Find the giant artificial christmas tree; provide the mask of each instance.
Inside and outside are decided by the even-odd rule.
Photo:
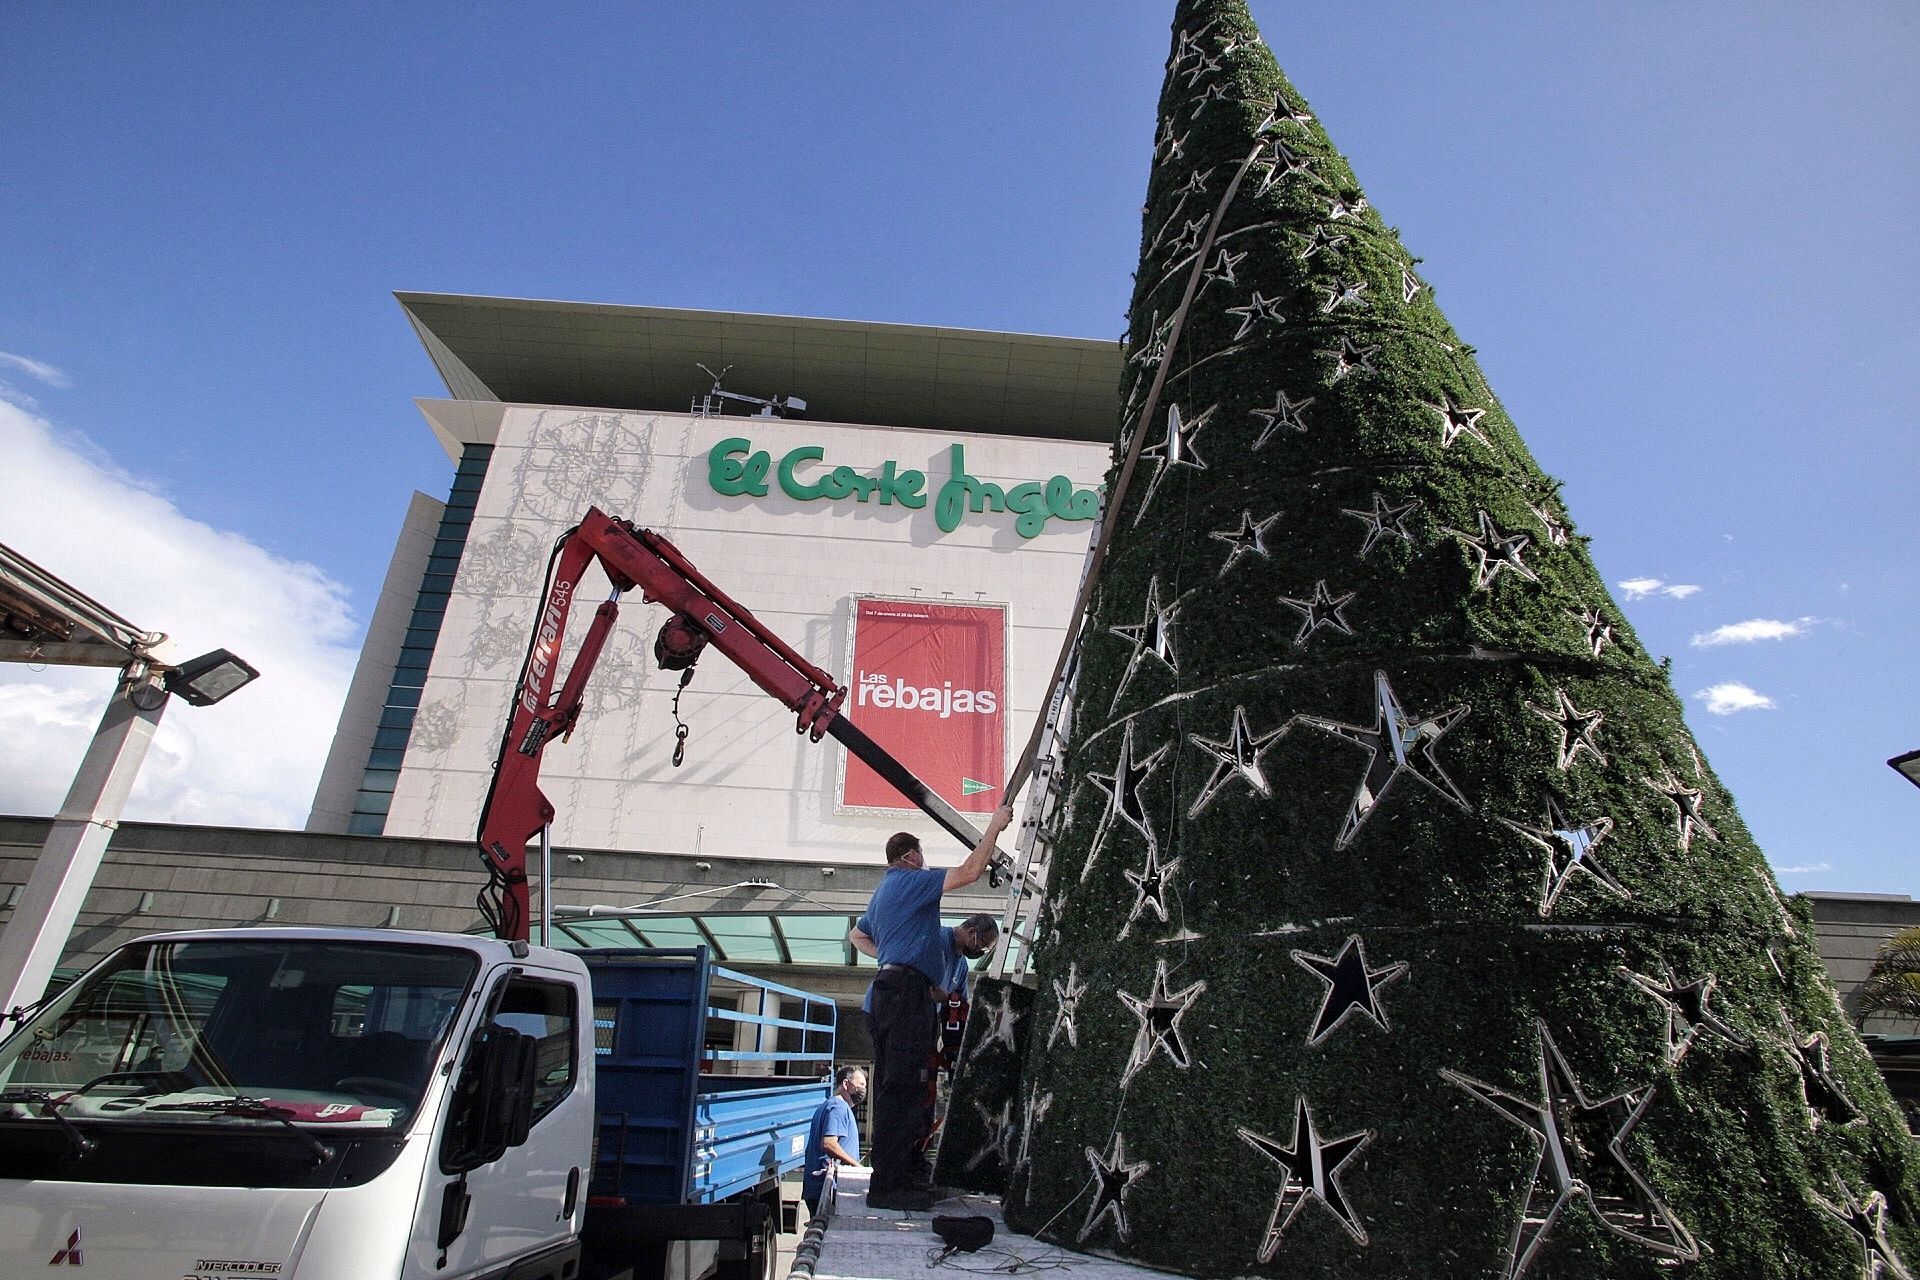
[[[988,1132],[987,1164],[1008,1170],[1007,1219],[1049,1239],[1200,1274],[1418,1278],[1710,1276],[1746,1280],[1896,1276],[1916,1207],[1909,1137],[1825,979],[1805,916],[1781,899],[1731,800],[1696,749],[1664,672],[1635,642],[1561,505],[1403,248],[1272,58],[1239,0],[1180,3],[1160,109],[1130,329],[1120,456],[1144,432],[1084,639],[1072,743],[1019,1078],[999,1101],[961,1094],[953,1127]]]

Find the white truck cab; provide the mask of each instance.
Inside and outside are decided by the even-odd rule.
[[[592,1004],[586,967],[568,952],[472,937],[393,930],[222,929],[157,935],[124,946],[27,1017],[0,1045],[0,1255],[8,1274],[85,1275],[93,1280],[270,1277],[286,1280],[373,1280],[381,1278],[564,1280],[575,1274],[594,1134]]]

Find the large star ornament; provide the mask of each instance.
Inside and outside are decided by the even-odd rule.
[[[1188,811],[1188,818],[1196,817],[1207,808],[1222,790],[1233,781],[1242,781],[1262,797],[1271,797],[1271,787],[1261,767],[1261,757],[1292,727],[1290,720],[1262,734],[1253,734],[1244,707],[1235,707],[1227,740],[1219,741],[1189,733],[1189,741],[1214,761],[1214,766]]]
[[[1267,299],[1256,289],[1247,305],[1225,308],[1225,314],[1240,316],[1242,322],[1230,341],[1239,342],[1259,323],[1264,321],[1277,325],[1285,323],[1285,318],[1280,309],[1280,299]]]
[[[1144,613],[1140,623],[1108,627],[1110,632],[1132,643],[1132,650],[1117,686],[1109,710],[1115,708],[1144,660],[1151,657],[1172,673],[1178,674],[1178,662],[1172,639],[1180,601],[1163,606],[1157,575],[1149,581]]]
[[[1542,920],[1550,917],[1560,897],[1576,874],[1584,874],[1617,896],[1625,898],[1632,896],[1602,865],[1596,854],[1597,847],[1614,830],[1615,823],[1610,817],[1600,816],[1576,826],[1567,817],[1557,800],[1549,796],[1544,824],[1536,827],[1500,817],[1500,822],[1547,853],[1538,910]]]
[[[1661,778],[1643,777],[1644,783],[1672,803],[1676,811],[1677,832],[1682,850],[1688,849],[1696,832],[1718,842],[1717,832],[1703,818],[1703,794],[1699,789],[1688,786],[1675,777],[1671,770],[1663,768]]]
[[[1477,424],[1486,413],[1485,409],[1464,407],[1450,394],[1445,394],[1443,404],[1423,402],[1424,406],[1438,414],[1441,419],[1441,442],[1443,450],[1449,448],[1463,435],[1470,436],[1491,451],[1492,445]]]
[[[986,1023],[986,1030],[969,1053],[969,1059],[977,1059],[995,1044],[1004,1044],[1009,1053],[1017,1053],[1018,1012],[1009,995],[1003,994],[996,1005],[983,998],[976,1000],[975,1009]]]
[[[1859,1280],[1879,1280],[1886,1275],[1901,1280],[1913,1279],[1887,1238],[1885,1223],[1887,1203],[1883,1194],[1876,1190],[1870,1191],[1863,1204],[1843,1180],[1836,1176],[1834,1180],[1841,1197],[1837,1204],[1817,1195],[1812,1197],[1822,1208],[1835,1217],[1854,1235],[1862,1250],[1862,1268]]]
[[[1282,1169],[1282,1184],[1257,1254],[1261,1263],[1270,1263],[1278,1252],[1285,1232],[1309,1200],[1319,1202],[1359,1245],[1368,1244],[1368,1233],[1346,1198],[1337,1178],[1340,1172],[1376,1136],[1370,1129],[1329,1140],[1321,1140],[1305,1095],[1299,1095],[1292,1136],[1286,1145],[1245,1127],[1236,1128],[1240,1138]]]
[[[1341,509],[1343,513],[1361,520],[1368,526],[1359,555],[1363,560],[1380,539],[1387,536],[1396,536],[1412,546],[1414,541],[1413,534],[1404,524],[1408,516],[1421,505],[1418,498],[1391,505],[1383,494],[1376,492],[1371,497],[1372,504],[1370,510]]]
[[[1531,711],[1557,726],[1561,732],[1557,753],[1558,768],[1563,772],[1569,770],[1583,750],[1591,755],[1597,764],[1605,765],[1607,758],[1594,738],[1605,719],[1604,713],[1596,710],[1581,711],[1564,689],[1555,688],[1557,707],[1549,708],[1529,701],[1525,704]]]
[[[1380,344],[1363,345],[1354,341],[1351,336],[1341,335],[1339,349],[1322,350],[1319,354],[1332,357],[1336,363],[1331,376],[1331,381],[1339,381],[1356,373],[1374,373],[1372,359],[1380,350]]]
[[[1078,1004],[1088,989],[1088,985],[1077,978],[1077,962],[1071,962],[1065,983],[1056,977],[1051,981],[1056,1003],[1055,1018],[1048,1035],[1047,1048],[1051,1050],[1059,1036],[1064,1033],[1071,1047],[1077,1047],[1077,1018]]]
[[[1573,1200],[1584,1199],[1605,1231],[1664,1257],[1690,1261],[1699,1258],[1699,1246],[1627,1157],[1624,1144],[1650,1108],[1656,1090],[1651,1086],[1592,1101],[1585,1094],[1543,1021],[1536,1023],[1540,1040],[1537,1074],[1539,1102],[1522,1098],[1448,1068],[1440,1071],[1441,1076],[1537,1139],[1539,1146],[1521,1215],[1510,1239],[1507,1280],[1517,1280],[1527,1272]]]
[[[1132,1185],[1152,1168],[1148,1162],[1127,1162],[1124,1150],[1124,1136],[1116,1129],[1110,1151],[1104,1155],[1090,1147],[1084,1150],[1094,1177],[1094,1197],[1087,1216],[1077,1236],[1077,1242],[1086,1242],[1103,1218],[1111,1216],[1115,1232],[1122,1242],[1129,1242],[1133,1235],[1125,1213],[1125,1198]]]
[[[1414,718],[1402,709],[1384,672],[1374,672],[1376,719],[1371,729],[1313,716],[1298,716],[1301,721],[1367,749],[1368,763],[1335,842],[1336,849],[1345,850],[1402,774],[1410,774],[1445,799],[1471,813],[1471,806],[1439,765],[1433,751],[1440,738],[1469,713],[1470,707],[1463,704],[1427,717]]]
[[[1621,966],[1619,972],[1627,981],[1659,1002],[1668,1015],[1665,1035],[1667,1064],[1677,1066],[1703,1031],[1737,1047],[1745,1043],[1737,1030],[1709,1006],[1717,981],[1717,976],[1710,974],[1686,983],[1679,982],[1669,967],[1662,979],[1639,973]]]
[[[984,1103],[976,1098],[973,1103],[989,1135],[965,1166],[969,1170],[977,1169],[991,1158],[1004,1170],[1013,1163],[1013,1145],[1018,1132],[1013,1122],[1013,1100],[1004,1102],[998,1114],[989,1111]]]
[[[1312,595],[1304,600],[1278,596],[1275,601],[1299,614],[1302,620],[1300,628],[1293,640],[1293,647],[1301,648],[1323,627],[1331,628],[1349,636],[1354,634],[1342,611],[1358,594],[1350,592],[1336,598],[1329,592],[1327,582],[1323,579],[1316,582]]]
[[[1303,416],[1303,411],[1314,403],[1315,397],[1306,397],[1295,400],[1282,389],[1275,392],[1275,404],[1269,408],[1251,410],[1251,416],[1262,419],[1264,426],[1251,448],[1257,452],[1277,432],[1284,430],[1296,433],[1305,433],[1309,428]]]
[[[1594,657],[1599,657],[1607,644],[1614,642],[1613,626],[1595,608],[1582,611],[1568,611],[1569,615],[1580,623],[1584,633],[1586,645]]]
[[[1209,538],[1226,543],[1229,549],[1228,556],[1218,575],[1224,577],[1240,559],[1252,555],[1265,559],[1271,558],[1264,541],[1265,533],[1280,519],[1277,512],[1258,522],[1254,521],[1249,511],[1243,510],[1239,527],[1235,530],[1213,531],[1209,533]]]
[[[1811,1126],[1817,1129],[1823,1122],[1847,1126],[1863,1115],[1846,1093],[1832,1071],[1828,1038],[1824,1032],[1816,1031],[1802,1039],[1794,1030],[1783,1008],[1779,1017],[1787,1033],[1786,1047],[1797,1068]]]
[[[1161,440],[1142,449],[1139,457],[1154,461],[1155,468],[1134,518],[1134,524],[1138,524],[1148,509],[1161,483],[1173,468],[1185,466],[1197,470],[1207,470],[1207,465],[1196,449],[1196,439],[1218,407],[1214,406],[1189,419],[1183,419],[1179,405],[1169,405],[1164,436]]]
[[[1123,991],[1116,991],[1117,998],[1138,1018],[1140,1023],[1121,1082],[1122,1089],[1144,1068],[1157,1052],[1163,1052],[1176,1067],[1185,1070],[1192,1064],[1179,1024],[1206,988],[1205,980],[1197,981],[1177,993],[1167,992],[1167,961],[1159,959],[1156,963],[1156,973],[1149,995],[1144,999]]]
[[[1086,880],[1116,819],[1124,822],[1138,832],[1151,847],[1157,847],[1157,840],[1149,823],[1142,791],[1147,780],[1169,749],[1169,744],[1163,743],[1138,762],[1134,760],[1133,725],[1130,721],[1123,732],[1113,774],[1089,774],[1086,779],[1107,796],[1108,803],[1097,825],[1080,878]]]
[[[1478,513],[1479,529],[1478,536],[1459,530],[1447,530],[1473,551],[1476,559],[1475,587],[1479,589],[1490,588],[1504,570],[1530,581],[1537,582],[1539,578],[1524,561],[1523,554],[1531,543],[1530,534],[1506,534],[1499,529],[1488,512],[1482,510]]]
[[[1292,959],[1327,984],[1327,989],[1306,1040],[1309,1047],[1316,1047],[1351,1016],[1357,1013],[1367,1018],[1383,1031],[1390,1030],[1377,998],[1378,989],[1408,973],[1409,965],[1402,961],[1377,970],[1369,967],[1361,937],[1356,934],[1348,937],[1339,953],[1333,957],[1320,956],[1296,949],[1290,952]]]
[[[1167,898],[1173,886],[1173,877],[1183,860],[1176,857],[1164,863],[1160,861],[1157,848],[1149,844],[1144,867],[1138,871],[1127,869],[1122,874],[1136,889],[1136,900],[1120,933],[1121,940],[1127,936],[1132,926],[1146,911],[1151,910],[1163,924],[1169,920]]]

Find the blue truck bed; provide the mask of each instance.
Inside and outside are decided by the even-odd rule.
[[[598,1138],[589,1195],[605,1202],[633,1205],[708,1205],[759,1192],[800,1167],[811,1113],[829,1094],[837,1008],[827,999],[711,964],[705,947],[582,951],[593,984]]]

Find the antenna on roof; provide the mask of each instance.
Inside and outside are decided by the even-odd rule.
[[[721,382],[734,366],[729,364],[717,373],[702,363],[695,364],[713,380],[711,387],[704,395],[692,401],[690,412],[699,417],[721,416],[727,412],[724,402],[730,401],[758,407],[751,416],[786,418],[803,414],[807,407],[807,402],[799,397],[790,395],[763,398],[722,390]]]

